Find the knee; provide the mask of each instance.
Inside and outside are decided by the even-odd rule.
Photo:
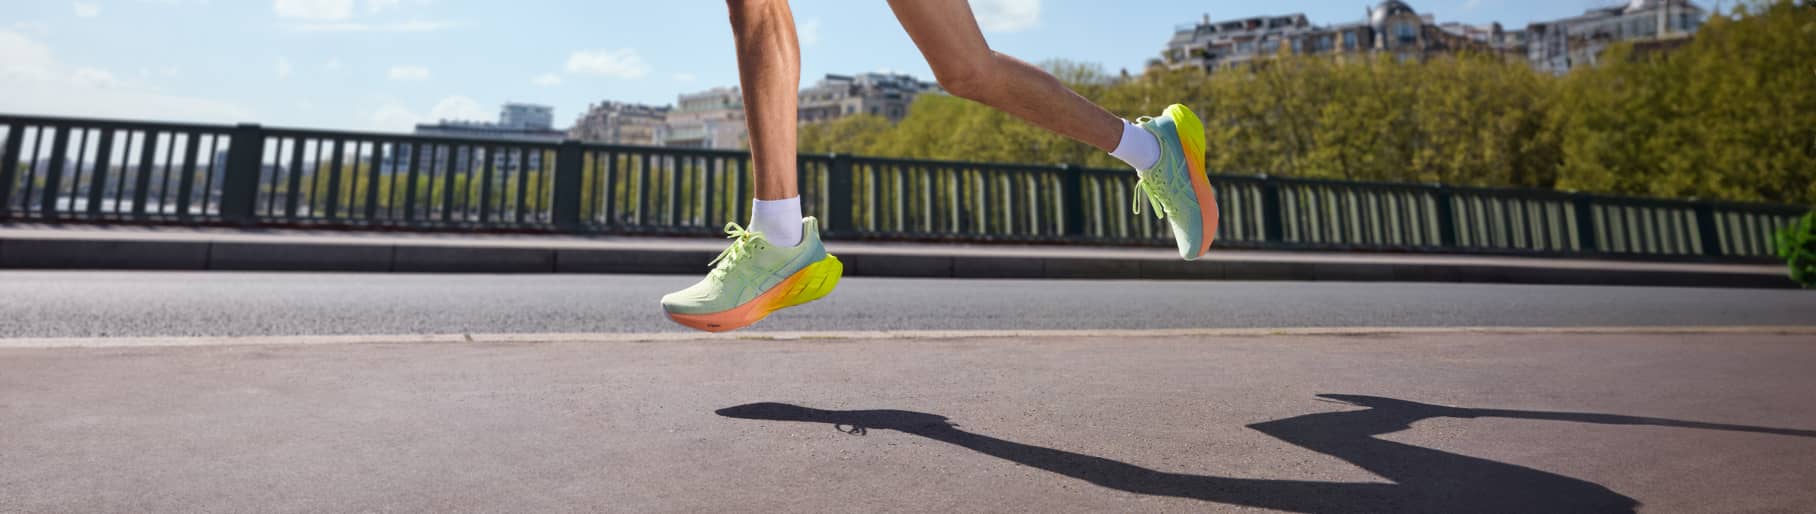
[[[949,94],[976,101],[981,101],[988,97],[995,88],[997,70],[991,67],[988,58],[964,58],[932,63],[934,74],[940,86]]]

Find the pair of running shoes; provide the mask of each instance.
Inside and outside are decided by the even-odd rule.
[[[781,309],[800,305],[825,297],[835,288],[843,272],[843,264],[827,251],[819,236],[818,220],[811,217],[802,219],[803,239],[794,247],[773,244],[762,235],[731,223],[725,227],[732,244],[708,265],[714,267],[700,283],[663,297],[660,304],[673,321],[702,331],[721,332],[746,327]],[[1157,118],[1141,118],[1139,125],[1159,139],[1163,156],[1153,168],[1137,171],[1139,177],[1132,209],[1137,216],[1143,214],[1144,205],[1153,207],[1155,215],[1169,221],[1182,259],[1193,260],[1209,251],[1218,222],[1218,209],[1205,167],[1205,139],[1202,123],[1188,108],[1174,104]]]

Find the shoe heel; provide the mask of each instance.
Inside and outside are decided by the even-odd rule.
[[[798,273],[798,282],[788,296],[782,307],[793,307],[820,299],[831,293],[842,276],[843,264],[836,257],[829,254],[826,258],[807,267]]]

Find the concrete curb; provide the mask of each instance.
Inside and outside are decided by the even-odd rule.
[[[0,238],[0,269],[371,272],[700,274],[715,252],[686,249],[605,249],[396,243],[184,241],[42,238]],[[1393,282],[1446,282],[1761,288],[1795,288],[1785,275],[1748,271],[1623,269],[1617,260],[1598,268],[1419,262],[1415,263],[1240,260],[1206,260],[1193,262],[1147,258],[1120,258],[961,255],[947,256],[870,249],[838,253],[850,277],[1119,279]]]
[[[268,336],[139,337],[43,338],[0,338],[0,350],[44,349],[354,345],[375,344],[501,344],[698,342],[886,341],[891,340],[1020,339],[1031,341],[1051,341],[1063,338],[1165,338],[1362,337],[1443,334],[1479,335],[1483,334],[1506,335],[1816,335],[1816,327],[1776,326],[1592,327],[1482,327],[1330,327],[1085,330],[946,330],[698,333],[694,332],[610,333],[476,333]]]

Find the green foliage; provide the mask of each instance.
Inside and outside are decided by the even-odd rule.
[[[1785,259],[1789,268],[1790,278],[1807,288],[1816,288],[1816,211],[1812,211],[1797,222],[1779,231],[1776,242],[1779,256]]]
[[[1816,8],[1784,0],[1770,3],[1743,4],[1729,14],[1713,16],[1690,45],[1670,53],[1643,53],[1631,48],[1618,48],[1604,59],[1611,64],[1575,73],[1565,79],[1553,121],[1565,148],[1557,187],[1660,196],[1691,196],[1745,201],[1816,202]]]
[[[1816,7],[1787,0],[1747,4],[1711,18],[1690,43],[1668,52],[1616,46],[1597,67],[1584,67],[1561,77],[1536,72],[1521,59],[1461,54],[1405,63],[1385,56],[1281,56],[1247,72],[1153,71],[1134,77],[1112,77],[1093,66],[1058,61],[1045,65],[1082,95],[1121,115],[1154,114],[1174,102],[1187,104],[1206,121],[1210,167],[1223,171],[1323,178],[1567,189],[1617,194],[1816,204]],[[1120,166],[1101,152],[966,100],[944,95],[922,95],[899,126],[865,116],[803,127],[800,142],[802,151],[955,160]]]
[[[887,120],[879,116],[865,114],[842,118],[831,122],[807,125],[801,127],[799,131],[799,151],[807,153],[876,154],[883,152],[882,141],[890,126]]]

